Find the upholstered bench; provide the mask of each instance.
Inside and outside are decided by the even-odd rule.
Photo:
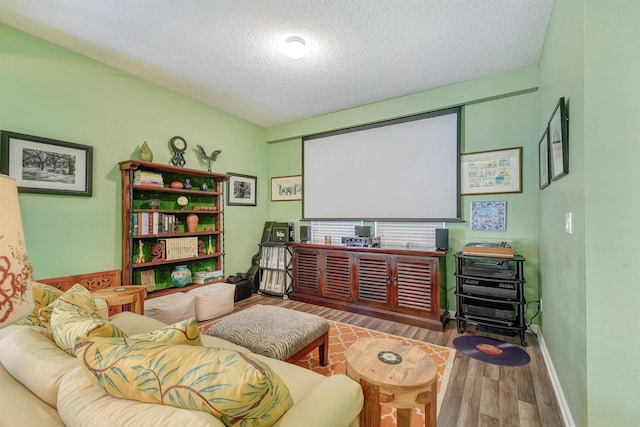
[[[275,306],[256,305],[250,308],[225,317],[214,324],[207,330],[206,334],[221,338],[247,348],[256,353],[293,363],[300,359],[318,346],[320,364],[325,367],[328,357],[328,339],[330,327],[329,322],[319,316]]]

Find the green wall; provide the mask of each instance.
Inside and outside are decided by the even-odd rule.
[[[0,129],[94,146],[93,198],[21,193],[20,200],[28,252],[37,277],[42,278],[120,268],[121,254],[120,176],[118,162],[135,157],[142,142],[147,141],[153,152],[155,163],[168,163],[172,154],[167,143],[172,136],[181,135],[187,140],[186,167],[204,169],[194,150],[196,142],[209,150],[218,149],[224,150],[213,167],[216,172],[235,172],[259,177],[257,207],[234,206],[225,208],[225,273],[230,274],[248,269],[268,213],[270,198],[268,194],[269,148],[264,142],[264,129],[231,115],[109,67],[6,26],[0,26]]]
[[[546,125],[560,97],[566,97],[569,119],[569,174],[542,190],[539,195],[539,229],[541,280],[541,295],[543,302],[543,309],[541,325],[542,333],[574,422],[579,426],[587,426],[587,358],[585,270],[585,187],[584,81],[583,76],[584,66],[583,10],[582,1],[556,2],[540,63],[539,120],[540,130]],[[573,234],[565,234],[565,212],[571,212],[573,220]]]
[[[518,194],[483,195],[463,197],[463,218],[468,219],[471,201],[507,201],[507,232],[486,232],[470,231],[468,223],[449,223],[451,250],[447,256],[447,281],[449,308],[455,310],[453,253],[460,250],[465,242],[481,240],[512,240],[517,251],[525,257],[526,297],[530,302],[538,299],[537,207],[537,147],[538,139],[537,116],[537,67],[525,67],[521,69],[412,95],[267,129],[267,139],[273,141],[270,145],[271,167],[271,176],[288,175],[301,172],[301,135],[325,131],[417,113],[436,110],[455,105],[465,105],[463,115],[464,152],[471,152],[523,146],[523,192]],[[271,220],[299,222],[301,217],[301,202],[272,202],[270,212]],[[534,315],[538,305],[530,304],[528,311],[528,318]]]
[[[640,3],[631,0],[614,2],[570,0],[555,3],[540,63],[540,84],[539,125],[545,125],[560,95],[567,97],[569,113],[570,170],[568,175],[541,192],[539,201],[541,292],[544,301],[542,328],[544,339],[574,423],[578,426],[640,426],[640,406],[636,403],[640,375],[636,359],[640,346],[635,334],[640,287],[636,284],[636,255],[639,248],[640,224],[631,217],[640,209],[640,199],[635,197],[640,179],[640,171],[636,166],[640,153],[637,123],[640,112],[639,90],[640,60],[637,54],[637,43],[640,38]],[[564,234],[564,217],[566,212],[573,212],[573,235]]]
[[[640,183],[640,141],[638,130],[638,119],[640,115],[640,58],[638,51],[640,36],[640,2],[633,0],[618,0],[613,7],[608,1],[585,1],[585,63],[585,106],[584,110],[586,213],[585,217],[586,241],[586,308],[588,419],[590,426],[612,425],[623,426],[640,426],[640,406],[637,401],[640,388],[640,371],[637,358],[640,353],[640,340],[636,337],[640,296],[637,270],[640,245],[640,222],[634,217],[640,210],[638,191]]]

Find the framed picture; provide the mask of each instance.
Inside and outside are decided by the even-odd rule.
[[[461,195],[485,194],[516,193],[522,192],[522,171],[521,167],[522,153],[522,146],[513,148],[461,154]]]
[[[548,126],[539,142],[539,188],[543,189],[550,184],[549,165],[549,137]]]
[[[550,153],[550,180],[556,180],[563,176],[568,174],[569,165],[568,150],[568,127],[565,102],[564,96],[559,101],[555,108],[548,125],[548,129],[550,144],[549,155]]]
[[[231,176],[227,182],[227,205],[234,206],[232,205],[245,206],[256,206],[257,177],[253,176],[237,174],[230,172],[226,172]]]
[[[471,203],[471,230],[478,231],[506,231],[506,201],[476,201]]]
[[[273,177],[271,179],[271,201],[285,201],[302,200],[302,176],[300,175],[293,176]]]
[[[0,135],[1,165],[1,171],[15,179],[20,192],[86,196],[92,196],[92,171],[93,147],[74,143],[6,131],[2,131]]]

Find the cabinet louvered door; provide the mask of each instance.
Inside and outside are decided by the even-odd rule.
[[[364,255],[360,254],[357,259],[357,277],[358,301],[359,304],[383,308],[389,308],[391,301],[390,283],[391,275],[389,261],[389,257],[382,255]]]
[[[353,301],[353,294],[351,284],[351,256],[343,251],[324,251],[324,270],[323,268],[324,281],[321,285],[323,296],[338,300],[349,301]]]
[[[424,316],[437,319],[439,316],[439,269],[438,260],[420,257],[409,257],[399,256],[395,258],[394,269],[394,297],[393,306],[395,311],[410,314]]]
[[[311,251],[299,250],[295,250],[293,258],[293,263],[294,291],[298,293],[313,295],[320,295],[320,289],[319,285],[320,279],[320,252],[312,250]]]

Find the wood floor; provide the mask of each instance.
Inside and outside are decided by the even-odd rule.
[[[528,347],[524,347],[532,359],[528,365],[520,367],[504,367],[477,361],[457,352],[449,383],[438,418],[438,427],[488,427],[492,426],[535,427],[563,427],[562,418],[540,349],[537,339],[533,334],[527,334]],[[459,335],[453,321],[449,322],[444,332],[439,332],[391,321],[384,320],[291,300],[284,300],[280,297],[253,294],[251,298],[236,303],[235,311],[239,311],[256,304],[270,304],[315,314],[330,320],[337,321],[396,335],[454,348],[453,341]],[[477,331],[477,335],[485,335],[519,345],[519,338],[490,334]],[[465,333],[476,334],[474,327],[470,326]]]

